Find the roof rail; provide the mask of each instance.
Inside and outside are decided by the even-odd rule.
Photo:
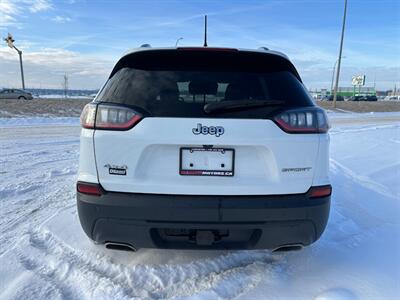
[[[258,50],[260,50],[269,51],[270,49],[266,47],[259,47]]]
[[[151,45],[149,44],[143,44],[139,47],[144,48],[151,48]]]

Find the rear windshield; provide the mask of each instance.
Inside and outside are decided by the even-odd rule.
[[[296,107],[309,106],[313,104],[305,88],[293,72],[282,67],[278,69],[275,63],[270,71],[267,66],[260,70],[259,65],[253,69],[247,64],[245,68],[236,67],[233,60],[227,69],[222,64],[218,69],[209,60],[210,68],[202,65],[200,69],[197,65],[191,66],[187,63],[183,66],[178,63],[176,69],[170,61],[168,66],[161,64],[159,70],[152,60],[152,66],[146,69],[143,59],[140,63],[140,68],[129,66],[122,67],[114,72],[98,96],[96,101],[122,104],[132,107],[147,116],[162,117],[240,118],[266,118],[278,110]],[[227,101],[271,101],[279,100],[279,104],[270,106],[242,107],[207,113],[203,110],[206,104]]]

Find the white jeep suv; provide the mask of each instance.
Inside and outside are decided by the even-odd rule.
[[[118,61],[105,84],[94,100],[85,107],[81,116],[82,125],[79,173],[77,185],[77,204],[81,224],[86,234],[95,242],[117,249],[160,248],[238,249],[302,247],[311,244],[320,237],[326,226],[329,214],[331,189],[328,176],[329,141],[327,117],[323,110],[314,105],[295,68],[284,54],[264,49],[251,51],[226,48],[195,47],[191,48],[141,48],[127,54]]]

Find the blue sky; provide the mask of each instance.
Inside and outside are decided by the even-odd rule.
[[[248,48],[266,47],[283,52],[291,58],[308,88],[330,88],[333,64],[337,58],[344,1],[186,1],[70,0],[0,0],[0,31],[2,38],[11,32],[24,53],[24,61],[27,87],[60,87],[63,74],[69,74],[71,88],[98,88],[107,77],[118,57],[128,49],[147,43],[156,46],[173,46],[177,38],[181,37],[180,46],[201,46],[203,37],[203,14],[209,14],[209,45]],[[387,1],[349,0],[344,49],[343,71],[340,86],[350,86],[352,75],[367,74],[367,85],[373,86],[375,80],[378,89],[391,89],[395,84],[400,85],[400,1]],[[20,86],[18,54],[2,43],[0,47],[0,86]]]

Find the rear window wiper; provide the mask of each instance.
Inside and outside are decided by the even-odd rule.
[[[243,109],[259,107],[273,106],[277,106],[281,105],[285,103],[285,101],[277,100],[226,100],[228,101],[224,101],[209,103],[204,106],[204,111],[209,114],[210,113],[219,112],[229,110]]]

